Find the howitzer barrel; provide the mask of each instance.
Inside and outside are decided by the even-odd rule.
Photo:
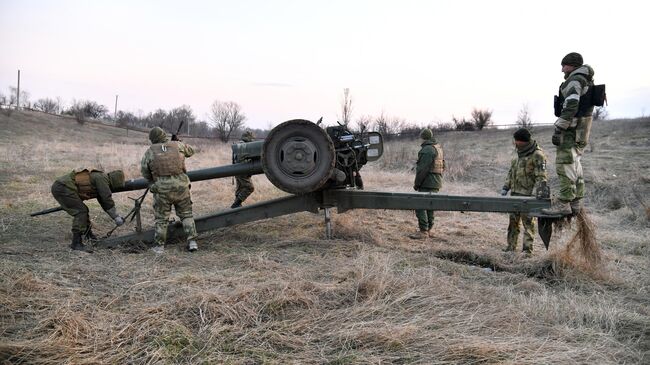
[[[259,161],[251,161],[253,162],[236,163],[236,164],[189,171],[188,170],[187,174],[191,182],[234,176],[241,175],[254,175],[264,173],[261,162]],[[126,180],[124,187],[115,190],[112,192],[118,192],[138,190],[146,188],[150,182],[143,178]]]

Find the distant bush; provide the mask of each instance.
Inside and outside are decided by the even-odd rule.
[[[59,103],[56,100],[48,98],[41,98],[34,103],[33,108],[36,110],[41,111],[47,113],[56,113],[59,111],[60,107]]]
[[[492,123],[491,119],[492,117],[492,111],[485,109],[483,110],[474,108],[471,113],[472,121],[474,125],[477,130],[481,130],[485,127]]]
[[[476,130],[476,126],[473,122],[468,120],[464,117],[459,119],[454,116],[453,115],[452,120],[454,125],[454,129],[460,131],[472,131]]]

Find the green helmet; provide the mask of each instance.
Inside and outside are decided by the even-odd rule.
[[[255,139],[254,135],[251,130],[247,130],[242,134],[241,139],[242,141],[247,142],[251,142]]]
[[[124,187],[125,178],[124,174],[122,170],[116,170],[108,173],[109,183],[112,191],[113,190],[118,189]]]
[[[427,128],[426,128],[422,130],[420,134],[420,138],[424,140],[431,140],[433,137],[433,133],[431,129]]]
[[[150,130],[149,135],[149,140],[153,143],[163,143],[168,141],[168,139],[167,135],[163,129],[159,127],[155,127]]]

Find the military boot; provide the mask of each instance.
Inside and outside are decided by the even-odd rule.
[[[70,246],[72,250],[75,250],[87,252],[91,253],[93,251],[92,250],[82,244],[82,234],[79,232],[73,232],[72,242]]]
[[[194,240],[190,240],[188,243],[188,249],[190,252],[194,252],[198,250],[198,245],[196,241]]]
[[[577,215],[582,209],[582,200],[580,199],[576,199],[572,201],[571,200],[570,204],[572,215]]]
[[[568,215],[572,214],[571,205],[570,206],[569,202],[566,202],[559,200],[554,204],[553,204],[551,208],[545,209],[541,209],[542,213],[549,215]]]
[[[244,202],[238,197],[236,197],[235,200],[231,206],[231,209],[237,208],[242,206],[242,202]]]
[[[408,237],[412,239],[417,239],[419,240],[428,238],[428,231],[419,230],[418,232],[411,234]]]

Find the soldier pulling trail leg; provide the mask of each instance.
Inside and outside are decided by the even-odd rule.
[[[82,234],[91,239],[97,239],[92,231],[88,208],[82,201],[96,198],[102,207],[118,226],[123,224],[124,220],[117,212],[112,196],[112,190],[124,186],[124,173],[120,170],[113,171],[107,174],[98,169],[86,168],[80,168],[73,171],[56,179],[51,188],[51,193],[63,209],[70,215],[74,217],[72,225],[72,238],[71,249],[91,252],[83,244]]]

